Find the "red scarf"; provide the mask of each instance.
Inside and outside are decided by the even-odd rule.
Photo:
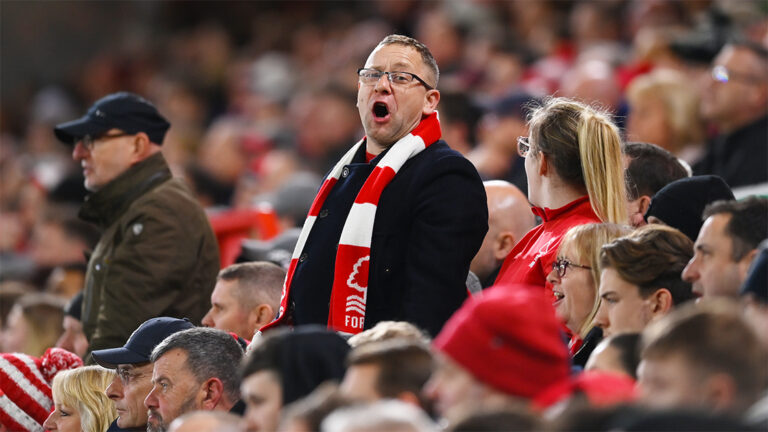
[[[367,302],[368,274],[371,241],[377,206],[382,192],[405,163],[441,137],[441,130],[436,112],[421,121],[417,127],[409,134],[397,141],[379,161],[367,179],[356,197],[345,222],[340,238],[335,261],[334,276],[327,326],[343,334],[357,334],[363,330]],[[296,267],[314,223],[325,200],[339,178],[345,166],[350,164],[361,146],[365,145],[365,137],[345,154],[328,175],[314,200],[295,247],[286,277],[278,316],[273,322],[262,328],[262,331],[280,324],[285,320],[292,279]]]

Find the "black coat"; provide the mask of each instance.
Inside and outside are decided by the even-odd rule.
[[[373,228],[366,313],[364,328],[369,328],[383,320],[402,320],[411,322],[435,335],[467,297],[466,280],[470,263],[480,246],[488,227],[487,203],[483,184],[473,165],[440,140],[406,162],[381,195]],[[346,217],[358,192],[383,153],[369,163],[365,163],[364,145],[351,163],[347,166],[320,211],[295,270],[288,304],[294,325],[327,324],[336,249]]]
[[[768,182],[768,115],[727,135],[721,135],[709,143],[707,152],[703,159],[695,165],[693,170],[695,175],[713,174],[722,177],[731,188]]]

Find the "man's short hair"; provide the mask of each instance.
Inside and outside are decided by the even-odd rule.
[[[703,220],[718,214],[727,214],[731,216],[725,228],[725,232],[732,240],[732,261],[739,261],[751,251],[757,248],[761,241],[768,238],[768,198],[751,196],[743,200],[737,201],[717,201],[706,207],[703,213]]]
[[[239,377],[237,371],[237,365],[241,362],[243,355],[243,350],[235,339],[226,332],[211,328],[202,328],[198,327],[175,333],[165,339],[155,347],[150,358],[153,363],[169,351],[176,349],[181,349],[187,353],[186,366],[200,383],[211,378],[218,378],[223,383],[225,395],[232,401],[237,401],[239,397]]]
[[[411,341],[394,339],[386,341],[364,344],[351,351],[347,361],[349,366],[372,364],[378,366],[378,376],[375,383],[375,390],[384,398],[396,398],[403,392],[411,392],[420,397],[422,388],[431,375],[434,369],[434,363],[432,355],[427,345]]]
[[[279,303],[286,274],[284,269],[273,263],[263,261],[261,262],[250,262],[231,265],[219,272],[217,279],[221,281],[237,281],[233,294],[237,300],[248,308],[252,308],[259,304],[264,303],[271,304],[276,311]]]
[[[439,79],[439,68],[432,54],[426,45],[413,38],[407,36],[394,34],[386,37],[377,45],[381,46],[394,44],[412,47],[420,54],[423,62],[430,70],[434,79],[434,83],[429,83],[436,89]]]
[[[682,178],[688,177],[688,173],[685,168],[672,153],[654,144],[639,142],[628,142],[623,145],[623,152],[630,160],[626,170],[628,200],[634,200],[642,196],[652,196],[669,183]]]
[[[342,380],[346,369],[345,360],[350,349],[345,339],[321,325],[306,325],[297,327],[291,331],[287,329],[276,329],[266,333],[264,337],[246,357],[242,364],[240,378],[244,379],[256,373],[263,371],[272,372],[282,389],[283,406],[307,395],[322,383],[328,380]]]
[[[733,378],[745,407],[758,399],[765,388],[767,375],[768,354],[751,328],[741,317],[738,307],[721,299],[705,301],[688,305],[674,311],[648,327],[642,337],[642,359],[661,358],[680,354],[694,371],[706,374],[726,373]]]
[[[601,272],[606,268],[613,268],[622,279],[639,287],[640,295],[646,298],[662,287],[670,291],[675,306],[694,298],[690,283],[682,280],[681,273],[693,255],[693,242],[684,234],[674,228],[663,225],[651,224],[638,229],[630,235],[617,239],[603,246],[601,250],[600,259]]]

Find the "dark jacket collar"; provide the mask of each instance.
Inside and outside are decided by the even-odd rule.
[[[532,212],[543,219],[543,221],[549,221],[554,219],[563,214],[568,212],[572,210],[577,210],[577,208],[586,202],[589,207],[589,196],[584,196],[573,201],[560,208],[554,209],[536,207],[532,207]]]
[[[103,227],[108,227],[127,209],[130,204],[147,191],[172,177],[170,170],[161,153],[157,153],[131,167],[98,191],[87,196],[79,214],[80,218],[97,224]]]
[[[142,432],[146,431],[146,425],[141,427],[122,428],[117,425],[117,419],[115,419],[110,425],[106,432]]]

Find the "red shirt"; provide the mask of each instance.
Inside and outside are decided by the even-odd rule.
[[[545,287],[551,290],[551,285],[546,282],[546,277],[552,269],[552,264],[556,258],[557,251],[564,235],[571,227],[591,223],[600,223],[601,221],[592,209],[588,197],[584,196],[558,209],[532,207],[533,213],[541,217],[543,223],[529,231],[515,246],[505,260],[494,283],[514,284],[519,283]]]

